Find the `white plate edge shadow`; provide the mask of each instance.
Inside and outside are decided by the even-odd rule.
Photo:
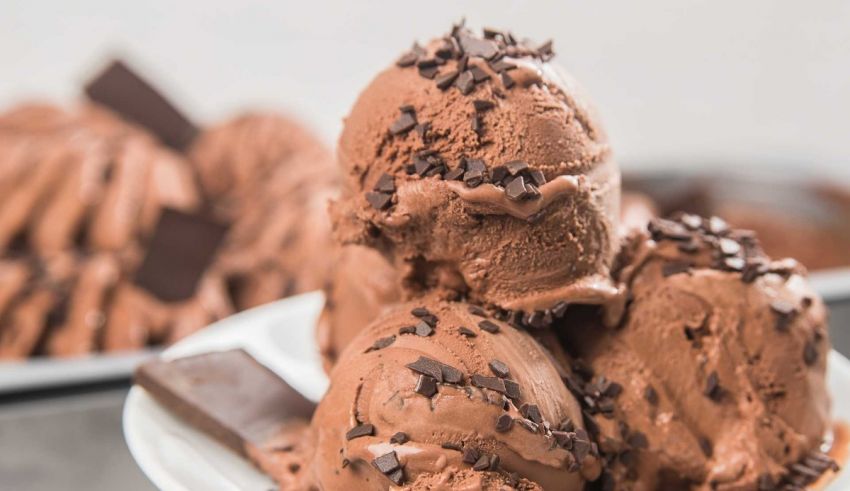
[[[162,407],[142,388],[133,386],[124,405],[123,426],[126,443],[138,465],[156,487],[165,491],[193,491],[200,489],[211,491],[265,491],[274,487],[273,482],[244,459],[200,432],[185,424]],[[328,385],[315,342],[314,327],[323,303],[321,292],[313,292],[282,300],[246,311],[218,322],[176,344],[164,352],[163,356],[173,358],[220,350],[243,348],[311,400],[318,401]],[[832,350],[828,364],[828,382],[833,398],[833,414],[845,422],[850,422],[850,391],[838,389],[850,386],[850,360]],[[837,491],[850,488],[850,471],[844,470],[822,491]],[[288,322],[292,325],[278,325]]]

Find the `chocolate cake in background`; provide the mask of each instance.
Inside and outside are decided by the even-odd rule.
[[[0,256],[0,359],[19,359],[34,355],[73,356],[99,351],[119,351],[172,342],[234,312],[289,295],[319,288],[327,282],[330,227],[325,208],[338,185],[330,153],[300,125],[280,115],[251,113],[207,130],[199,128],[122,62],[112,63],[84,88],[88,100],[68,108],[42,103],[21,104],[0,115]],[[227,184],[223,191],[218,176]]]

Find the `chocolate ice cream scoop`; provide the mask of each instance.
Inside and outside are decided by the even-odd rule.
[[[505,478],[525,479],[547,489],[583,489],[585,480],[596,479],[600,466],[583,425],[580,407],[563,383],[552,355],[528,334],[488,317],[478,308],[464,304],[430,300],[396,305],[350,344],[331,373],[331,385],[311,423],[317,435],[316,456],[310,471],[321,489],[389,489],[394,485],[417,484],[463,481],[470,472],[497,472]]]
[[[233,222],[232,230],[224,246],[216,267],[229,283],[237,308],[244,309],[294,294],[322,288],[327,282],[332,257],[330,223],[327,213],[327,202],[338,193],[339,171],[327,149],[311,134],[294,121],[275,114],[261,113],[248,113],[225,122],[203,132],[190,150],[190,157],[198,172],[203,191],[210,200],[217,214]]]
[[[683,214],[672,220],[652,220],[648,234],[634,235],[624,248],[616,274],[630,288],[632,299],[622,325],[616,330],[603,330],[594,314],[582,309],[569,311],[559,325],[567,350],[587,363],[596,376],[619,382],[623,388],[605,417],[596,417],[600,450],[609,463],[609,476],[629,489],[698,489],[741,490],[774,489],[774,484],[792,482],[789,473],[804,471],[817,476],[833,464],[817,452],[829,428],[830,401],[825,384],[826,359],[830,348],[824,305],[808,284],[803,269],[791,261],[772,261],[763,254],[751,232],[731,229],[722,220]]]
[[[361,243],[385,250],[400,270],[407,290],[441,289],[454,296],[513,310],[546,310],[563,301],[605,303],[620,293],[608,276],[616,242],[619,207],[619,169],[613,160],[605,133],[582,91],[568,75],[551,63],[551,44],[533,48],[516,42],[511,34],[488,31],[483,38],[462,27],[456,27],[451,34],[414,49],[380,74],[364,89],[347,119],[338,146],[338,158],[347,173],[344,196],[332,208],[338,235],[343,241]]]
[[[330,369],[346,346],[388,306],[401,300],[399,278],[395,268],[376,250],[358,245],[346,245],[338,249],[333,260],[330,282],[325,289],[326,303],[317,324],[317,339],[326,369]]]

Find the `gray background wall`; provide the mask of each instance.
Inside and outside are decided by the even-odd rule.
[[[190,113],[203,120],[218,117],[243,107],[268,105],[289,109],[310,123],[331,143],[342,118],[360,88],[415,38],[424,39],[447,30],[450,23],[465,14],[472,25],[509,26],[517,33],[538,39],[555,38],[559,59],[588,87],[600,106],[621,160],[628,165],[653,165],[674,160],[690,166],[710,159],[748,164],[782,162],[814,163],[840,170],[848,155],[846,132],[850,100],[850,3],[840,0],[810,2],[766,0],[660,0],[530,1],[506,0],[409,2],[396,0],[202,1],[147,0],[139,3],[104,0],[53,1],[5,0],[0,5],[0,108],[26,95],[68,99],[76,93],[79,82],[110,53],[126,54],[167,89]]]

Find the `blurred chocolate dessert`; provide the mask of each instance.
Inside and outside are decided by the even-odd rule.
[[[6,190],[0,202],[0,273],[5,281],[0,299],[0,359],[15,359],[35,355],[70,356],[99,351],[133,350],[156,344],[171,343],[231,313],[295,293],[317,289],[326,284],[330,254],[330,224],[325,207],[339,185],[329,152],[298,123],[273,114],[249,114],[208,130],[201,130],[123,63],[114,62],[84,88],[89,100],[69,109],[41,103],[19,105],[0,115],[0,189]]]

